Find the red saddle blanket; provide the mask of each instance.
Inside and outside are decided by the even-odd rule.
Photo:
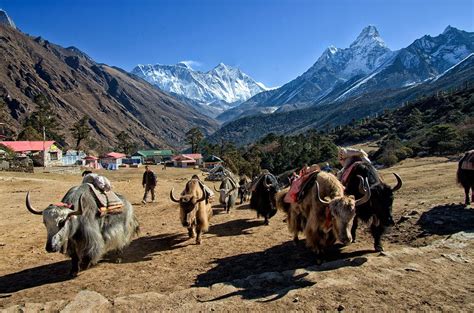
[[[306,183],[313,175],[321,170],[317,169],[304,174],[304,175],[298,178],[293,181],[289,190],[285,196],[283,200],[284,202],[289,203],[294,203],[298,201],[298,196],[299,194],[302,190]]]

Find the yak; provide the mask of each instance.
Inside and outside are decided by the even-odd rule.
[[[277,211],[275,195],[280,191],[279,183],[274,175],[267,171],[266,171],[256,178],[252,184],[252,190],[250,202],[250,208],[256,211],[258,217],[263,216],[265,225],[269,225],[269,219],[275,215]]]
[[[116,194],[123,202],[121,213],[100,215],[99,206],[89,184],[83,184],[70,189],[58,204],[51,204],[42,211],[35,209],[31,203],[29,191],[26,196],[26,207],[33,214],[42,215],[47,232],[46,252],[61,252],[71,257],[72,263],[70,275],[76,277],[79,271],[88,269],[91,265],[95,265],[106,253],[114,251],[121,253],[124,248],[129,245],[133,236],[139,233],[139,224],[134,214],[132,205],[123,196]]]
[[[367,180],[370,187],[371,196],[370,201],[357,207],[356,212],[356,218],[353,224],[351,233],[354,243],[356,239],[356,232],[359,219],[367,223],[372,217],[372,222],[370,227],[374,242],[374,249],[379,252],[383,251],[383,247],[381,239],[387,228],[394,225],[392,214],[392,208],[394,197],[394,193],[401,188],[403,183],[401,178],[398,174],[393,173],[397,180],[397,185],[393,188],[383,182],[377,171],[372,164],[365,162],[357,162],[353,167],[345,183],[345,193],[357,197],[362,195],[359,188],[359,175]]]
[[[465,194],[465,205],[467,206],[471,204],[471,199],[474,203],[474,150],[466,152],[459,162],[457,172],[457,182],[464,188]],[[470,200],[469,193],[471,190],[471,198]]]
[[[201,244],[202,238],[201,240],[202,233],[208,231],[209,225],[209,221],[212,215],[212,211],[210,203],[208,202],[207,195],[201,182],[197,179],[190,179],[187,183],[179,199],[175,198],[173,194],[174,188],[170,192],[170,199],[174,202],[179,203],[180,207],[180,218],[182,225],[188,229],[188,234],[190,238],[194,238],[196,235],[196,244]]]
[[[237,197],[237,192],[238,187],[234,180],[230,177],[225,177],[222,181],[220,185],[219,190],[214,187],[214,188],[220,195],[219,200],[220,204],[224,206],[226,213],[229,213],[231,208],[235,205]]]
[[[363,194],[361,198],[357,200],[352,196],[348,196],[344,194],[344,188],[337,178],[332,174],[324,172],[315,173],[314,181],[308,185],[309,191],[305,193],[299,201],[292,203],[287,203],[283,201],[288,189],[277,194],[277,207],[287,213],[287,221],[289,230],[293,234],[295,243],[298,243],[298,234],[302,231],[305,235],[307,247],[311,248],[318,255],[324,252],[325,249],[336,243],[340,243],[347,246],[352,240],[350,231],[355,215],[355,207],[367,202],[370,198],[370,191],[367,186],[369,184],[361,177],[359,177],[359,187]]]
[[[252,181],[245,175],[240,178],[239,183],[238,196],[240,199],[240,204],[244,204],[242,203],[247,202],[250,200],[251,193],[250,190]]]

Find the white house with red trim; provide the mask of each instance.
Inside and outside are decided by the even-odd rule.
[[[110,152],[100,157],[100,162],[102,166],[106,169],[114,170],[118,169],[119,165],[121,165],[124,158],[126,158],[126,155],[122,153],[114,152]]]
[[[0,141],[0,144],[5,146],[13,151],[19,155],[27,155],[33,160],[36,165],[47,166],[62,165],[62,151],[56,146],[54,141]]]
[[[201,154],[180,154],[172,158],[173,163],[175,167],[187,168],[188,167],[201,166],[203,162],[203,158]]]

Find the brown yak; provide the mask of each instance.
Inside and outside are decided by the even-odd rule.
[[[201,237],[202,233],[208,231],[209,225],[209,221],[212,215],[212,210],[208,200],[208,197],[201,182],[197,179],[192,179],[187,182],[186,186],[179,199],[176,199],[173,194],[173,188],[170,192],[170,197],[173,202],[179,203],[180,207],[180,218],[182,225],[188,229],[189,238],[194,238],[196,235],[196,244],[201,244]]]
[[[303,232],[306,238],[306,245],[318,254],[323,253],[324,249],[337,242],[344,244],[349,244],[352,240],[350,231],[355,215],[355,206],[367,202],[370,198],[370,192],[366,182],[360,176],[361,184],[361,190],[365,193],[361,199],[355,200],[353,196],[348,196],[344,195],[344,188],[337,178],[332,174],[324,172],[319,172],[313,185],[300,201],[290,204],[282,201],[288,189],[282,191],[276,195],[277,205],[279,208],[287,213],[287,221],[289,230],[294,236],[295,242],[298,242],[298,233]]]

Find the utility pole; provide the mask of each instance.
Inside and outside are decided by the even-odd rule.
[[[45,126],[43,126],[43,169],[46,169],[46,150],[45,145],[46,137],[45,130]]]

